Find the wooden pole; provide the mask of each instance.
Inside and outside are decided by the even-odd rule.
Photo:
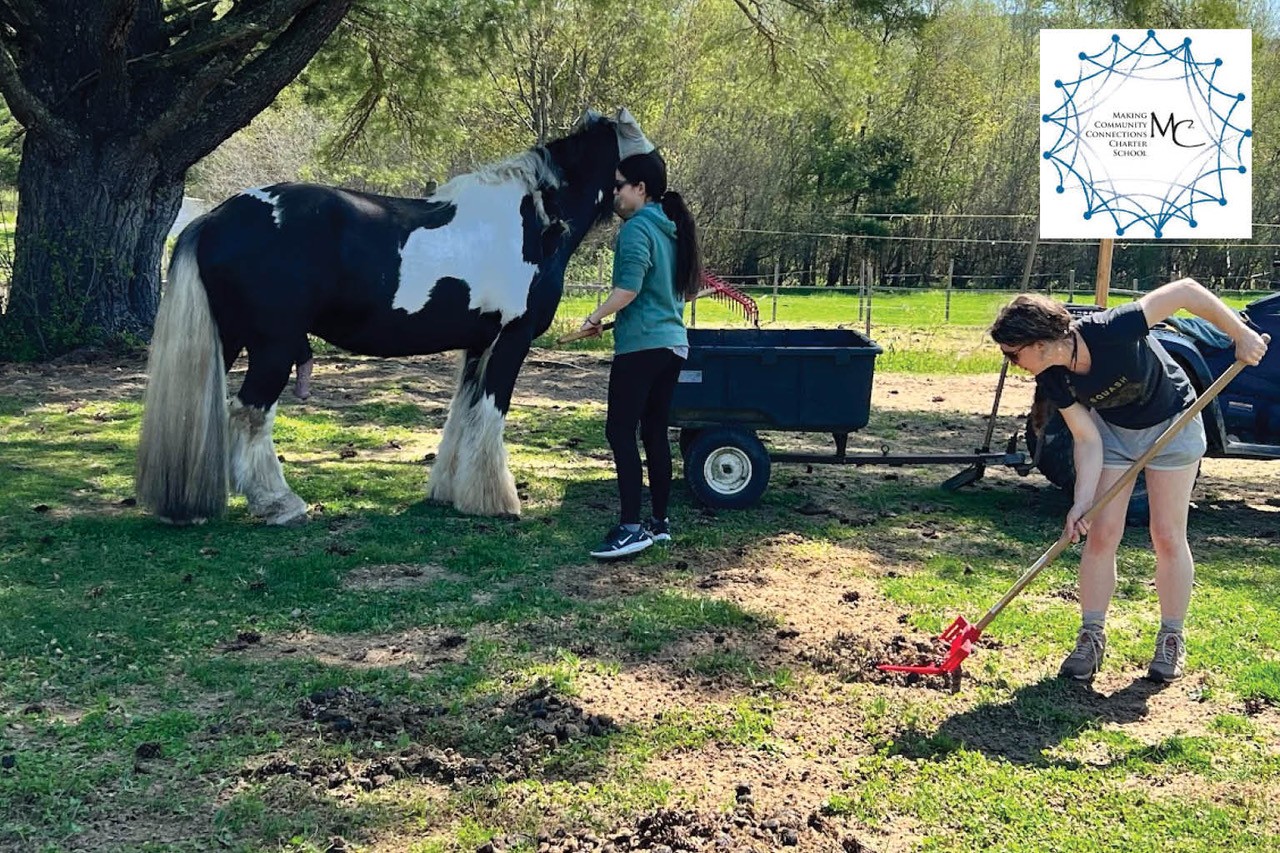
[[[944,318],[944,322],[950,323],[950,313],[952,293],[952,287],[954,268],[954,260],[952,257],[949,262],[946,284],[946,294]]]
[[[1095,304],[1104,309],[1107,305],[1111,274],[1113,247],[1113,241],[1109,237],[1100,241],[1098,257],[1095,290]]]
[[[778,291],[780,279],[780,258],[775,260],[774,275],[773,279],[772,322],[776,323],[777,318],[778,296]]]
[[[598,255],[598,271],[599,287],[597,290],[597,308],[602,302],[605,288],[604,265],[604,254],[602,250]]]
[[[1039,216],[1037,216],[1033,229],[1023,273],[1021,285],[1021,291],[1025,293],[1029,290],[1030,279],[1038,246],[1039,232]]]
[[[1073,305],[1074,301],[1075,275],[1074,267],[1068,271],[1068,303]]]
[[[863,319],[863,303],[867,298],[867,260],[865,257],[858,262],[858,320]]]
[[[872,303],[873,281],[874,272],[871,261],[868,258],[867,262],[866,301],[865,328],[865,336],[870,339],[872,318]]]

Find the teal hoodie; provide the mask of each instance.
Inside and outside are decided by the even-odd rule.
[[[637,293],[634,300],[618,312],[614,333],[616,355],[643,350],[687,346],[687,336],[683,320],[683,299],[675,292],[676,226],[665,214],[659,204],[651,201],[623,223],[617,237],[613,270],[613,286]]]

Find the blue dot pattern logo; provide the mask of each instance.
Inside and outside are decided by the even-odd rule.
[[[1048,238],[1251,238],[1251,34],[1246,30],[1169,30],[1165,31],[1041,30],[1041,236]]]

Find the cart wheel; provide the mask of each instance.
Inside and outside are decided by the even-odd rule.
[[[686,456],[685,477],[696,498],[702,503],[715,508],[732,509],[745,508],[757,502],[767,487],[770,473],[770,459],[766,450],[754,433],[745,430],[724,428],[699,431],[691,443]]]
[[[682,459],[687,460],[691,446],[702,430],[695,428],[684,427],[680,429],[679,438],[679,446]]]

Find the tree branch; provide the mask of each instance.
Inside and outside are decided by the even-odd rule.
[[[162,29],[163,33],[171,42],[197,28],[211,23],[216,13],[217,0],[194,0],[169,11]]]
[[[55,116],[44,103],[31,92],[23,82],[13,58],[6,46],[0,46],[0,92],[4,97],[12,114],[28,131],[39,130],[48,136],[61,151],[67,150],[76,137],[72,127]]]
[[[147,126],[141,137],[139,147],[143,150],[151,149],[179,130],[211,92],[232,73],[240,62],[240,58],[216,57],[208,62],[174,94],[169,106],[161,116]]]
[[[138,0],[113,0],[110,8],[106,10],[105,29],[100,78],[100,90],[95,100],[99,113],[112,112],[128,112],[130,104],[129,99],[127,66],[129,35],[138,11]]]
[[[734,3],[745,16],[758,35],[763,38],[768,55],[770,68],[775,72],[779,69],[777,54],[781,35],[775,23],[768,20],[767,13],[759,0],[733,0]]]
[[[247,6],[238,3],[230,12],[207,27],[189,31],[165,55],[160,65],[172,68],[226,46],[242,44],[246,38],[261,39],[264,34],[281,28],[308,8],[327,0],[267,0]]]
[[[32,27],[37,23],[41,13],[41,5],[17,0],[0,0],[0,10],[3,14],[3,19],[17,28],[22,27]]]
[[[170,174],[180,174],[233,133],[246,125],[273,101],[280,91],[301,72],[347,13],[355,0],[292,0],[293,4],[308,7],[296,15],[287,28],[253,59],[232,73],[216,94],[197,105],[195,114],[174,114],[167,121],[171,129],[167,141],[155,137],[162,147],[158,153]]]

